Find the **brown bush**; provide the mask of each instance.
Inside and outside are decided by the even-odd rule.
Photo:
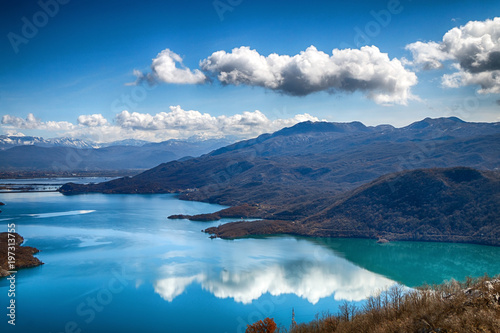
[[[263,321],[261,320],[251,325],[247,325],[246,333],[274,333],[276,330],[277,326],[273,319],[271,318],[265,318]]]

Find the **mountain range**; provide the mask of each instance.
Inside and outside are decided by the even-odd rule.
[[[92,142],[79,139],[63,137],[64,138],[55,138],[45,139],[41,137],[18,135],[0,135],[0,150],[3,150],[18,146],[22,146],[31,145],[43,147],[61,147],[84,148],[100,148],[99,144]]]
[[[106,183],[88,185],[66,184],[59,190],[63,193],[101,192],[107,193],[180,193],[181,199],[211,202],[232,206],[232,211],[221,212],[223,217],[252,217],[266,220],[247,224],[226,224],[211,232],[221,237],[233,237],[251,234],[283,232],[310,235],[373,237],[380,235],[392,239],[415,239],[421,222],[427,232],[418,234],[421,240],[445,240],[492,243],[474,234],[465,233],[484,222],[488,227],[500,220],[497,210],[491,208],[492,202],[500,207],[499,196],[493,189],[498,185],[497,175],[500,162],[500,123],[469,123],[454,117],[434,119],[428,118],[399,129],[388,125],[368,127],[359,122],[345,123],[306,122],[249,140],[238,142],[195,158],[161,164],[136,176],[117,179]],[[469,226],[451,238],[451,227],[428,229],[445,216],[453,216],[454,211],[435,215],[442,205],[430,205],[433,198],[446,202],[450,201],[467,210],[457,218],[462,222],[468,218],[480,218],[482,222],[474,220],[467,222]],[[376,196],[362,196],[367,200],[355,201],[344,199],[356,191],[371,191],[365,186],[373,186],[382,182],[386,192],[380,190]],[[481,175],[481,181],[457,182],[457,187],[445,176],[450,173]],[[419,195],[430,194],[425,204],[411,208],[416,197],[402,195],[413,188]],[[384,207],[394,199],[394,192],[404,203],[392,210]],[[458,193],[471,193],[470,201],[477,203],[469,207]],[[422,217],[432,213],[437,217],[431,223]],[[366,214],[378,216],[372,227]],[[422,218],[411,219],[419,210]],[[492,218],[484,219],[486,212],[491,212]],[[376,201],[377,197],[384,198],[384,204]],[[397,227],[401,224],[412,227],[408,229]],[[348,229],[347,225],[358,225],[355,229]],[[405,169],[416,173],[407,175]],[[488,201],[488,192],[494,201]],[[201,220],[211,219],[205,215]],[[360,213],[349,215],[351,211]]]
[[[163,163],[134,177],[118,179],[108,183],[98,184],[88,187],[73,187],[74,191],[91,191],[111,193],[162,193],[180,192],[182,198],[217,203],[231,206],[246,203],[282,204],[288,200],[293,201],[299,196],[320,193],[337,194],[356,187],[389,173],[412,169],[460,166],[491,170],[499,167],[500,155],[500,123],[467,123],[455,118],[427,119],[402,128],[396,128],[386,125],[369,128],[358,122],[348,123],[304,122],[271,134],[264,134],[254,139],[238,142],[193,159]],[[288,193],[287,197],[283,197],[283,193]]]
[[[198,156],[230,143],[228,139],[215,139],[200,141],[192,141],[170,140],[158,143],[154,143],[140,140],[124,140],[111,143],[99,144],[77,139],[66,138],[44,139],[39,137],[19,136],[0,136],[0,147],[4,147],[0,152],[0,171],[79,171],[148,169],[161,163],[191,156]]]

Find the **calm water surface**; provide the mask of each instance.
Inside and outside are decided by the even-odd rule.
[[[115,177],[70,177],[66,178],[41,178],[19,179],[0,179],[0,193],[20,192],[33,191],[33,192],[40,191],[55,191],[63,185],[63,184],[71,182],[79,184],[98,183],[107,181],[117,178]]]
[[[0,280],[0,332],[187,332],[244,332],[246,325],[269,316],[288,328],[293,307],[298,322],[310,321],[317,313],[334,312],[342,301],[362,302],[365,297],[397,281],[411,287],[427,283],[439,283],[450,278],[461,279],[468,275],[479,276],[500,274],[500,248],[472,245],[402,242],[380,245],[371,240],[353,239],[315,239],[280,236],[232,240],[210,239],[201,230],[227,221],[210,223],[166,219],[170,214],[196,214],[216,211],[225,207],[205,203],[180,201],[173,195],[113,195],[93,194],[66,196],[56,193],[0,193],[0,201],[7,203],[0,215],[0,231],[6,231],[8,223],[15,223],[17,231],[25,238],[27,244],[43,251],[37,256],[46,264],[37,268],[21,270],[16,279],[16,327],[7,324],[7,280]]]

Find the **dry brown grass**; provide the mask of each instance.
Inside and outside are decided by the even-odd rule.
[[[465,332],[469,333],[482,332],[500,332],[500,275],[493,279],[486,277],[475,279],[468,278],[465,282],[450,281],[440,285],[422,287],[414,290],[406,291],[400,286],[396,286],[368,299],[364,306],[358,309],[348,303],[341,305],[337,315],[322,315],[309,323],[295,325],[289,329],[289,333],[301,333],[305,332],[324,333],[328,332],[355,333],[409,332],[428,333],[433,332],[438,333]]]

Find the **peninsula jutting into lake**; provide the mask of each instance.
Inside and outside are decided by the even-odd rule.
[[[8,272],[17,272],[18,269],[34,267],[44,264],[38,259],[39,258],[32,256],[40,251],[35,248],[27,246],[22,246],[24,239],[19,234],[15,233],[2,232],[0,235],[0,277],[5,277],[12,274]]]

